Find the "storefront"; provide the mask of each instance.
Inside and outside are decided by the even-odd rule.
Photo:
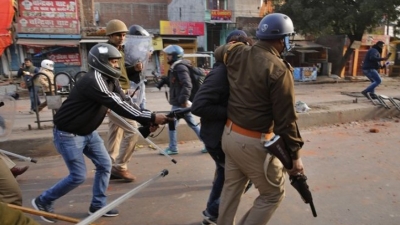
[[[204,36],[204,22],[193,22],[171,21],[160,21],[160,35],[156,42],[157,42],[154,49],[155,51],[154,55],[158,55],[160,68],[160,73],[166,76],[169,66],[166,59],[166,55],[161,50],[169,45],[177,45],[181,46],[184,50],[185,54],[195,53],[198,51],[197,44],[197,36]],[[193,57],[189,57],[185,59],[189,59],[195,66],[199,66],[202,62]],[[153,45],[154,47],[154,40]]]
[[[49,59],[55,61],[55,72],[66,72],[71,75],[79,71],[82,64],[79,43],[81,38],[80,31],[80,23],[78,13],[77,0],[61,0],[55,1],[47,0],[35,1],[25,0],[19,2],[19,14],[17,26],[18,35],[16,44],[22,47],[21,61],[25,57],[31,57],[35,66],[40,67],[40,62],[44,59]]]

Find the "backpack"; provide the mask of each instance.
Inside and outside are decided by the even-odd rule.
[[[177,64],[182,64],[186,66],[188,68],[192,86],[191,94],[189,98],[190,101],[194,101],[193,100],[200,87],[203,83],[206,76],[205,70],[204,69],[199,67],[195,67],[186,63],[182,62]],[[175,72],[174,75],[176,76]]]

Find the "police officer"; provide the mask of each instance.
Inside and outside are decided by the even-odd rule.
[[[139,137],[139,134],[133,131],[125,129],[123,127],[115,116],[111,113],[108,114],[109,120],[108,145],[108,152],[112,160],[111,179],[120,179],[125,182],[132,182],[137,178],[128,171],[128,164],[134,151],[137,142]],[[129,77],[139,77],[143,66],[141,63],[132,66],[130,70],[130,74],[128,74],[125,64],[125,55],[123,43],[124,43],[125,37],[128,31],[127,26],[121,20],[113,19],[108,22],[106,28],[106,34],[108,37],[108,43],[117,48],[122,56],[119,62],[119,67],[121,70],[121,75],[118,80],[125,94],[130,88],[130,81]],[[126,119],[129,124],[138,129],[138,125],[135,120]]]
[[[137,71],[137,66],[133,65],[134,66],[128,65],[126,62],[126,68],[129,80],[130,80],[130,89],[137,93],[139,97],[139,98],[136,99],[137,103],[141,109],[145,109],[146,107],[145,86],[146,79],[144,73],[142,72],[143,66],[143,62],[136,64],[141,66],[141,71]],[[141,36],[150,37],[150,35],[144,28],[139,25],[133,25],[129,27],[128,35],[129,34],[130,35]],[[148,53],[147,57],[150,57],[152,52],[151,48]]]
[[[285,51],[290,50],[290,36],[295,35],[292,20],[284,14],[274,13],[266,16],[260,21],[256,34],[259,41],[252,46],[244,45],[237,45],[228,52],[229,44],[216,48],[215,55],[226,55],[225,59],[230,87],[230,92],[227,109],[228,117],[222,138],[222,147],[225,154],[225,180],[222,193],[217,225],[234,225],[236,211],[246,184],[249,178],[260,192],[253,205],[237,224],[242,225],[262,225],[268,222],[284,197],[284,172],[282,164],[278,159],[267,154],[262,142],[267,134],[274,133],[282,137],[293,160],[293,169],[287,172],[291,174],[303,173],[303,166],[299,153],[303,143],[296,123],[297,117],[294,105],[295,103],[293,73],[292,67],[282,59],[281,54]]]

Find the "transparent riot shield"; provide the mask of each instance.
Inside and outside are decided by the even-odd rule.
[[[140,62],[144,63],[143,64],[143,69],[145,69],[147,65],[149,57],[151,54],[150,50],[152,49],[152,38],[148,36],[126,35],[125,44],[124,43],[125,63],[129,66],[133,66]]]
[[[16,106],[15,101],[12,97],[2,94],[0,96],[0,142],[6,141],[13,128],[16,110]]]

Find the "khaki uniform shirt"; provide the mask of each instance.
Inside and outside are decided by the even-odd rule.
[[[301,148],[303,144],[296,122],[297,118],[295,107],[293,68],[282,59],[278,51],[266,42],[262,41],[258,41],[255,45],[251,46],[245,45],[238,45],[229,51],[226,56],[226,63],[230,88],[230,95],[228,103],[228,118],[238,125],[249,130],[258,131],[264,133],[273,132],[282,137],[288,149],[291,151],[293,159],[298,159],[298,152]],[[215,55],[225,55],[228,49],[230,44],[226,44],[216,49]]]
[[[127,73],[125,65],[125,57],[124,48],[122,47],[116,46],[113,44],[109,42],[107,43],[110,44],[117,48],[120,52],[122,56],[122,57],[119,61],[119,65],[121,72],[121,76],[119,79],[120,84],[121,88],[125,91],[130,88],[130,82]]]

